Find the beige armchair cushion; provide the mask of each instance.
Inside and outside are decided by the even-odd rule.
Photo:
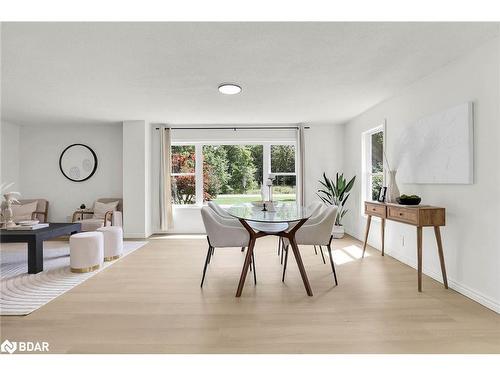
[[[23,204],[14,204],[10,207],[12,207],[13,219],[14,222],[18,222],[24,220],[31,220],[33,214],[36,210],[37,206],[37,202],[36,201],[32,202]]]
[[[94,213],[93,218],[96,219],[104,220],[104,219],[106,212],[111,211],[116,211],[119,201],[112,202],[106,203],[96,201],[94,205],[94,210],[93,208]]]
[[[81,229],[83,232],[94,231],[104,226],[104,220],[102,219],[96,219],[90,218],[92,219],[86,219],[78,221],[77,222],[81,223]],[[107,226],[111,226],[111,222],[109,221],[108,220],[107,225]]]
[[[36,209],[34,213],[32,218],[34,219],[38,219],[41,223],[44,223],[48,221],[48,208],[49,204],[48,200],[41,198],[37,198],[35,199],[21,199],[19,200],[20,204],[24,204],[29,203],[36,202]]]

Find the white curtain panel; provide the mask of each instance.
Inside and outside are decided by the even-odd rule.
[[[164,231],[168,230],[172,225],[173,219],[171,197],[171,172],[172,168],[171,161],[171,129],[164,127],[160,127],[159,131],[160,135],[160,177],[159,181],[160,185],[159,192],[160,190],[160,229]]]
[[[296,153],[298,170],[296,171],[297,177],[297,201],[300,205],[305,206],[305,181],[304,177],[305,163],[305,152],[304,129],[304,124],[299,124],[296,134],[297,140],[297,151]]]

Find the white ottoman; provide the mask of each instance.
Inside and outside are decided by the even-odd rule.
[[[121,227],[117,226],[109,226],[105,227],[102,227],[96,230],[104,235],[104,261],[111,261],[116,259],[120,257],[123,251],[123,232]]]
[[[75,234],[70,237],[70,262],[71,272],[80,273],[90,272],[98,269],[103,262],[104,250],[104,238],[102,232],[85,232]]]

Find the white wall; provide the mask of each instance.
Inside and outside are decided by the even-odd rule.
[[[361,178],[361,133],[380,124],[387,118],[386,140],[389,162],[396,151],[398,137],[407,126],[419,118],[467,101],[473,101],[475,106],[474,133],[475,183],[471,185],[439,185],[435,184],[411,185],[399,184],[401,193],[414,193],[423,197],[423,203],[445,207],[447,211],[447,224],[442,231],[447,270],[451,287],[493,309],[500,312],[500,240],[498,234],[499,193],[500,173],[499,162],[500,92],[500,43],[497,39],[482,46],[455,62],[446,66],[412,85],[390,99],[370,109],[345,125],[344,165],[346,171]],[[407,264],[416,266],[416,235],[414,227],[388,221],[386,229],[386,252]],[[365,225],[365,219],[361,213],[362,200],[359,181],[351,199],[351,211],[345,219],[346,231],[361,240]],[[425,273],[441,281],[438,256],[433,232],[427,228],[424,232],[424,250],[423,261]],[[372,225],[369,243],[380,248],[379,221]],[[405,240],[405,246],[401,245],[403,235]]]
[[[150,145],[151,141],[150,126],[146,121],[141,120],[139,121],[123,121],[123,175],[124,223],[124,236],[130,238],[148,238],[151,234],[151,178],[150,174],[151,154]]]
[[[319,180],[325,170],[330,176],[342,170],[342,153],[343,125],[315,124],[306,124],[311,127],[305,131],[306,168],[305,172],[306,190],[306,204],[319,199],[316,195]],[[225,130],[219,131],[210,130],[202,131],[174,130],[172,136],[173,142],[192,141],[221,142],[243,140],[249,142],[270,141],[268,139],[295,140],[295,131],[261,131],[239,130],[235,132]],[[201,218],[199,207],[173,207],[174,227],[168,232],[177,233],[204,233],[204,227]],[[152,174],[151,178],[152,184],[152,226],[153,232],[159,232],[159,193],[158,189],[159,149],[158,132],[153,125],[150,131],[153,137],[152,148]]]
[[[318,180],[322,179],[323,172],[326,172],[328,177],[333,178],[337,172],[343,173],[343,160],[344,148],[343,144],[344,132],[344,127],[340,125],[331,125],[325,124],[319,125],[311,124],[310,129],[306,130],[305,137],[305,163],[306,205],[318,199],[316,192],[320,186]]]
[[[97,198],[108,197],[122,197],[122,130],[120,124],[112,125],[102,124],[98,125],[70,126],[20,126],[20,135],[19,152],[20,158],[19,173],[21,184],[21,191],[23,198],[45,198],[49,200],[49,220],[53,222],[62,222],[69,221],[72,213],[83,203],[90,207]],[[73,143],[82,143],[88,145],[96,152],[98,159],[98,168],[93,177],[86,181],[77,183],[66,179],[59,170],[59,157],[64,148]]]
[[[19,166],[19,151],[20,129],[19,125],[3,121],[1,122],[0,139],[0,149],[1,147],[0,155],[1,159],[0,168],[1,183],[15,183],[7,190],[12,191],[20,191],[21,189],[19,174],[20,167]]]

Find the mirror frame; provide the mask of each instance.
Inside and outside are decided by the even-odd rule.
[[[98,159],[96,154],[93,149],[88,146],[84,144],[79,143],[75,143],[68,146],[63,150],[59,158],[59,168],[62,174],[69,180],[75,182],[82,182],[87,180],[91,178],[95,173],[97,169],[98,163]],[[94,159],[94,165],[93,169],[89,175],[83,179],[74,179],[68,176],[64,171],[62,167],[62,161],[64,154],[71,148],[76,146],[82,146],[88,149],[91,153]]]

